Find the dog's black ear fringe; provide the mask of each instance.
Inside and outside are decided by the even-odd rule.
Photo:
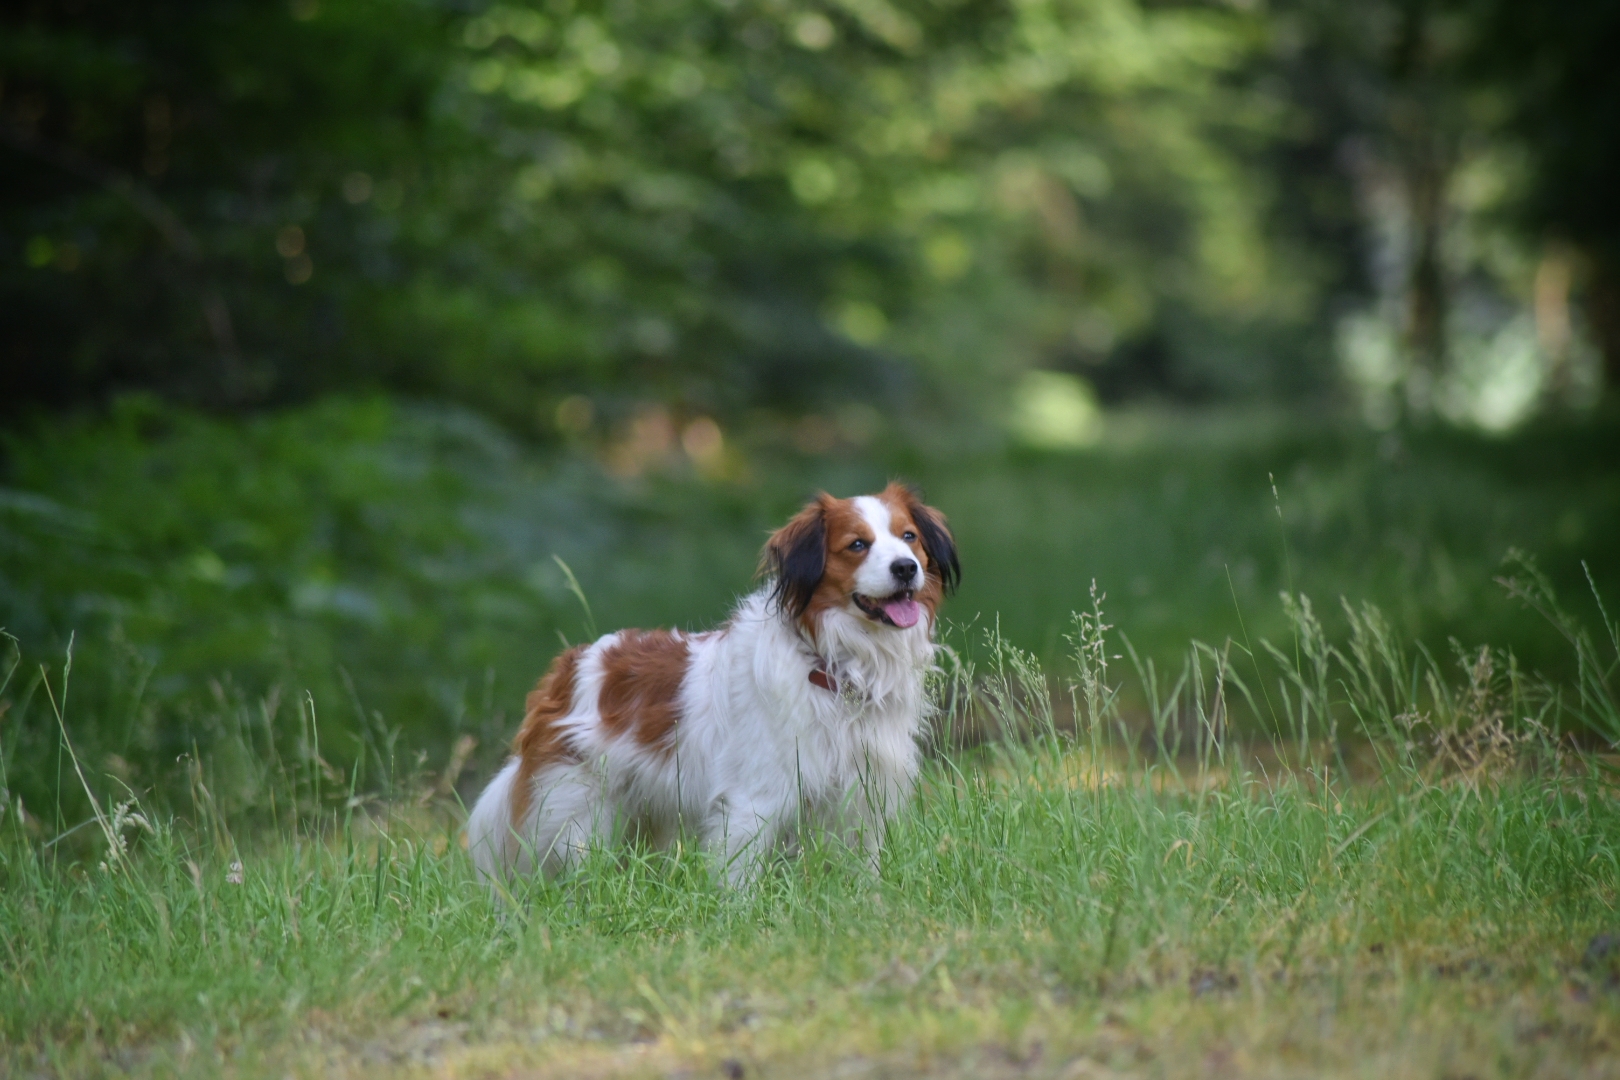
[[[806,508],[773,536],[767,544],[762,559],[762,570],[776,579],[768,602],[777,610],[785,612],[795,619],[803,615],[823,577],[826,563],[824,510],[819,501]]]
[[[919,493],[908,486],[907,491],[910,496],[910,512],[917,529],[919,537],[932,569],[938,574],[944,591],[947,595],[953,594],[960,582],[961,570],[956,545],[942,515],[924,504]]]

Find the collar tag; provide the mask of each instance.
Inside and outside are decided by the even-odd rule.
[[[838,682],[829,672],[821,668],[817,668],[810,671],[808,678],[808,682],[836,694],[838,690]]]

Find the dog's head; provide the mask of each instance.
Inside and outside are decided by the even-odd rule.
[[[961,576],[955,543],[942,514],[923,503],[915,490],[893,482],[879,494],[837,500],[823,492],[769,539],[762,554],[761,571],[775,578],[771,601],[788,617],[805,621],[813,629],[824,612],[841,609],[879,626],[903,630],[916,626],[925,613],[931,625],[942,597],[954,590]]]

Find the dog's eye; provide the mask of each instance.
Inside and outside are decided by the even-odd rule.
[[[855,552],[865,551],[870,546],[868,542],[862,539],[855,539],[849,546],[848,550]]]
[[[903,540],[908,543],[915,542],[917,538],[917,534],[913,531],[907,529],[902,535]]]

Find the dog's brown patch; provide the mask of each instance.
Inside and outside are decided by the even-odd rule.
[[[604,652],[602,659],[602,682],[598,702],[603,725],[610,736],[632,735],[640,745],[657,748],[666,753],[673,749],[674,730],[681,717],[679,694],[689,663],[689,645],[685,637],[661,630],[649,631],[623,631],[619,641]]]
[[[553,762],[578,760],[577,754],[567,743],[557,723],[572,710],[577,665],[585,646],[574,646],[560,655],[526,698],[525,717],[511,748],[520,762],[511,793],[513,826],[520,829],[532,802],[534,777],[542,767]]]
[[[801,618],[801,623],[814,639],[822,612],[847,604],[855,589],[855,576],[870,550],[855,552],[848,549],[857,538],[870,545],[876,538],[871,526],[856,508],[853,499],[835,499],[824,494],[818,499],[825,531],[826,559],[822,576]]]

